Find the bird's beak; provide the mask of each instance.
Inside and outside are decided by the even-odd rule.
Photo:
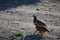
[[[32,17],[33,17],[37,14],[33,14]]]
[[[34,17],[34,15],[31,16]]]

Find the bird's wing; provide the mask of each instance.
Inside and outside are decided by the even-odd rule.
[[[34,24],[37,26],[42,26],[37,23]]]
[[[47,27],[45,24],[39,21],[36,21],[35,24],[36,25],[40,27]]]

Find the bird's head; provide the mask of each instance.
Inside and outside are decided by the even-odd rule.
[[[33,17],[36,17],[34,14]]]
[[[36,19],[36,17],[37,16],[33,15],[34,19]]]

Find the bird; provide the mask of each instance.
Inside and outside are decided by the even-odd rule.
[[[36,29],[39,33],[41,35],[45,34],[46,32],[49,33],[49,30],[45,27],[43,27],[47,25],[46,24],[37,19],[38,18],[34,15],[33,14],[34,20],[33,18],[33,22],[36,27]]]
[[[34,19],[33,20],[34,24],[39,26],[42,27],[47,27],[47,25],[41,21],[37,19],[38,18],[34,15],[33,14]]]

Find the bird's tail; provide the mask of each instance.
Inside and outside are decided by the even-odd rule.
[[[50,31],[47,32],[50,33]]]
[[[59,38],[57,36],[50,34],[44,34],[43,37],[55,38]]]

